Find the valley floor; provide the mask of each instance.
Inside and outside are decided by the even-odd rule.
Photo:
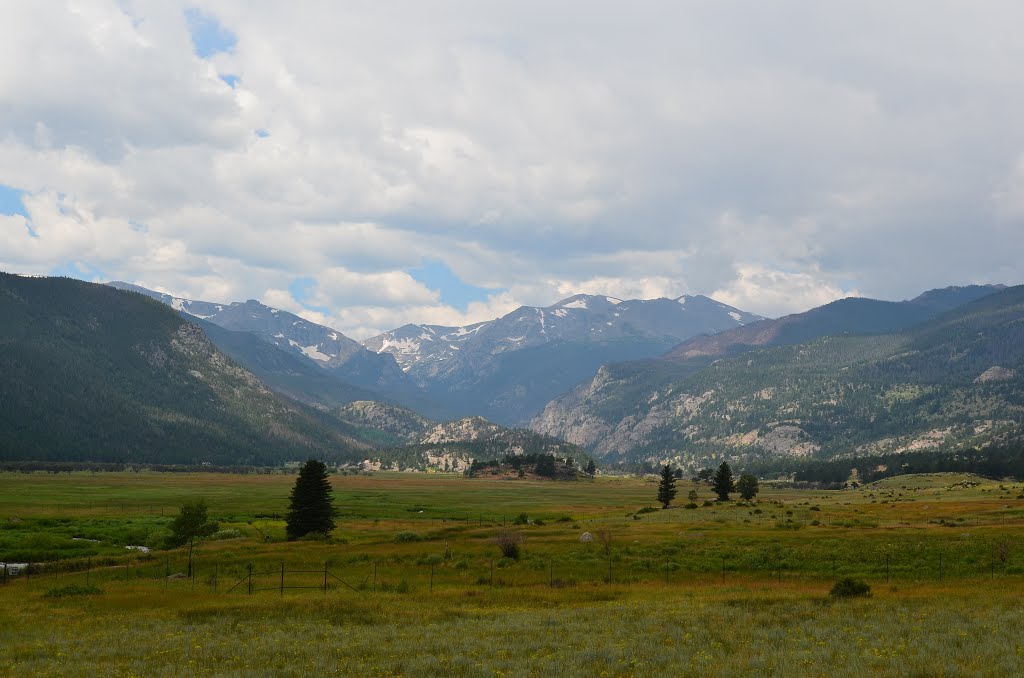
[[[1024,550],[1020,545],[1024,508],[1021,485],[947,474],[893,478],[856,490],[830,492],[764,487],[756,504],[701,504],[697,509],[649,510],[657,483],[639,479],[606,479],[591,483],[489,481],[393,474],[334,478],[339,527],[328,541],[283,542],[281,514],[294,476],[251,476],[131,474],[0,474],[0,560],[23,556],[39,565],[31,576],[19,575],[0,587],[0,675],[409,675],[515,676],[780,675],[1021,675],[1024,671],[1024,608]],[[207,498],[226,538],[201,544],[196,554],[194,579],[188,578],[184,551],[125,551],[126,541],[158,543],[177,502],[198,496]],[[864,580],[874,589],[871,598],[835,599],[828,595],[833,582],[847,575]],[[493,539],[503,525],[525,537],[520,559],[501,558]]]

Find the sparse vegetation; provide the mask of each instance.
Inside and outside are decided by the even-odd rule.
[[[871,597],[871,587],[866,582],[856,579],[850,577],[846,577],[838,581],[832,588],[829,593],[830,597],[838,598],[861,597]]]
[[[32,543],[62,557],[0,588],[0,627],[18,631],[0,636],[0,650],[14,671],[27,674],[114,674],[143,659],[149,672],[174,672],[182,657],[239,673],[305,671],[371,674],[475,673],[523,673],[523,657],[533,655],[530,666],[562,675],[703,673],[787,672],[798,657],[803,671],[848,674],[1020,673],[1022,659],[1012,651],[1018,598],[1024,591],[1024,553],[998,545],[1014,538],[1024,522],[1024,504],[1004,496],[1018,487],[969,476],[910,476],[843,490],[797,489],[762,481],[757,508],[744,502],[715,504],[699,510],[643,512],[654,488],[650,480],[601,477],[588,483],[510,482],[382,473],[332,478],[345,500],[330,541],[285,541],[289,475],[78,474],[0,474],[0,561]],[[162,497],[168,506],[192,496],[206,496],[210,518],[243,536],[206,543],[197,556],[195,582],[186,578],[187,549],[140,553],[108,541],[155,538],[173,518],[140,499]],[[848,577],[871,586],[873,596],[825,606],[832,585]],[[526,512],[533,520],[516,527],[518,559],[495,548],[501,525]],[[45,598],[48,589],[89,585],[104,593]],[[847,628],[855,628],[868,652],[849,652]],[[57,504],[75,486],[78,505]],[[967,635],[950,648],[948,628]],[[313,588],[277,591],[284,568],[286,585]],[[253,595],[247,595],[248,564],[253,565]],[[328,591],[322,592],[324,567],[330,570]],[[292,648],[286,656],[274,648],[283,641]],[[66,653],[38,651],[40,642]],[[591,532],[592,544],[579,540],[580,531]]]

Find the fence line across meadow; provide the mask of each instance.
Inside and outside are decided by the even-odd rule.
[[[42,588],[109,583],[151,584],[167,590],[204,590],[225,595],[312,590],[322,591],[345,590],[355,594],[425,590],[429,592],[469,588],[564,587],[660,583],[669,585],[696,582],[725,585],[735,580],[784,584],[788,582],[828,582],[850,575],[877,584],[939,582],[975,585],[979,579],[1017,578],[1024,570],[1009,554],[939,550],[932,559],[906,547],[855,559],[826,555],[799,562],[793,556],[756,562],[730,555],[705,559],[700,567],[686,568],[678,558],[668,557],[656,562],[644,554],[603,553],[597,544],[590,558],[555,556],[547,553],[526,554],[519,560],[474,556],[445,559],[432,554],[416,562],[384,557],[372,560],[367,554],[347,554],[346,562],[318,564],[261,560],[259,566],[247,559],[194,558],[189,569],[188,561],[179,554],[134,554],[123,558],[99,557],[34,564],[15,573],[5,563],[0,569],[0,582],[4,587],[19,582]]]

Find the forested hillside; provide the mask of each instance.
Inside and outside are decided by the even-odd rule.
[[[358,458],[363,446],[345,434],[342,426],[270,392],[257,378],[218,351],[199,327],[182,319],[177,312],[141,295],[68,279],[22,277],[0,273],[0,439],[0,460],[72,460],[163,463],[266,464],[312,456],[340,460]]]
[[[984,297],[907,330],[886,334],[829,336],[802,344],[750,351],[730,358],[636,363],[605,367],[595,380],[549,406],[533,427],[582,445],[608,460],[656,460],[674,458],[693,465],[729,455],[753,460],[783,456],[817,458],[925,450],[954,450],[1019,437],[1024,427],[1024,287],[1015,287]]]

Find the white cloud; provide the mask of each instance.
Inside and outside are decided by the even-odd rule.
[[[738,268],[739,276],[727,286],[712,293],[712,297],[729,305],[770,317],[777,317],[791,312],[795,309],[807,309],[825,304],[840,298],[862,296],[857,289],[845,289],[821,276],[810,273],[771,270],[754,264],[741,264]]]
[[[584,3],[303,3],[300,7],[246,0],[191,1],[238,36],[234,49],[205,60],[195,56],[184,16],[185,3],[97,0],[90,3],[5,3],[0,6],[0,184],[22,189],[33,235],[19,217],[0,217],[0,263],[13,270],[42,273],[78,262],[84,269],[197,298],[225,301],[257,297],[320,318],[355,336],[409,322],[461,324],[581,292],[637,297],[713,294],[738,307],[770,315],[794,311],[853,292],[902,299],[935,285],[1024,280],[1023,99],[1017,66],[1024,54],[1016,29],[1024,15],[1019,3],[930,2],[833,4],[720,2]],[[468,284],[505,291],[460,311],[407,274],[424,260],[442,261]],[[304,306],[286,291],[300,277],[317,282]],[[234,89],[218,76],[238,76]]]

